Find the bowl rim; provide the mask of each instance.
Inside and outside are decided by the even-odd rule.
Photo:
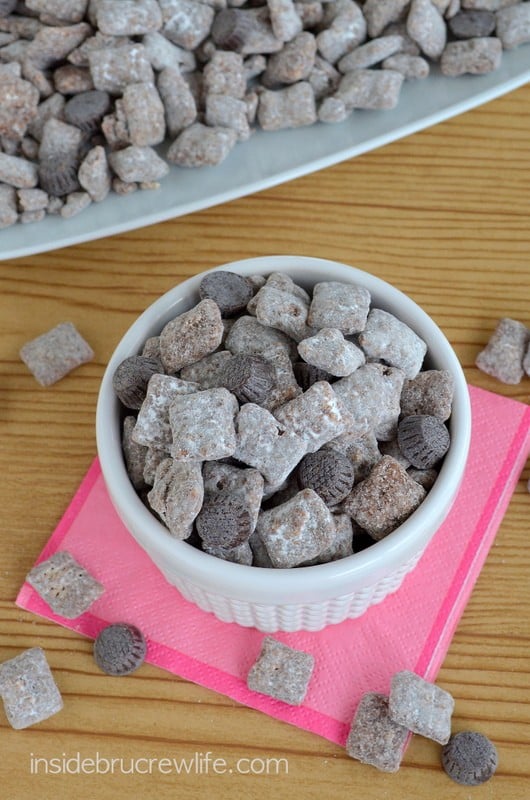
[[[277,255],[252,258],[226,263],[204,271],[181,282],[153,302],[126,331],[110,358],[101,383],[96,410],[96,438],[100,465],[111,500],[129,531],[153,559],[153,549],[157,552],[157,565],[163,570],[159,558],[170,568],[178,563],[178,571],[184,577],[214,591],[220,588],[243,600],[253,597],[265,602],[276,597],[289,597],[307,589],[308,580],[319,579],[319,595],[337,596],[336,586],[344,588],[363,580],[368,584],[373,583],[373,575],[398,559],[401,564],[407,553],[411,556],[425,546],[450,508],[462,479],[469,449],[471,432],[471,407],[467,384],[461,365],[450,343],[431,317],[413,300],[394,286],[364,270],[334,261],[306,256]],[[198,285],[206,273],[225,269],[245,275],[285,272],[297,282],[312,284],[325,280],[358,283],[368,289],[373,297],[385,296],[382,304],[377,299],[377,307],[391,307],[399,318],[414,329],[422,338],[436,342],[436,360],[442,360],[454,377],[455,387],[452,415],[450,423],[452,441],[436,482],[418,509],[391,534],[360,552],[329,563],[293,569],[258,568],[220,560],[172,537],[138,497],[127,475],[121,449],[121,432],[116,422],[119,405],[112,388],[112,374],[123,359],[140,351],[146,339],[173,317],[191,307],[190,298],[198,303]],[[318,274],[318,280],[306,278]]]

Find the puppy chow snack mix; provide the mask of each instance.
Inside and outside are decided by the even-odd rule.
[[[530,330],[521,322],[507,318],[503,318],[498,322],[497,326],[485,348],[479,353],[476,359],[476,366],[484,372],[507,384],[518,384],[523,377],[525,370],[524,361],[527,350],[530,345]]]
[[[414,673],[409,671],[403,671],[396,674],[392,679],[389,701],[389,712],[393,721],[404,726],[409,730],[443,744],[448,743],[451,733],[451,718],[454,707],[454,700],[448,692],[430,683]]]
[[[26,576],[26,580],[49,606],[54,613],[69,619],[75,619],[87,610],[104,592],[104,587],[66,551],[57,551],[51,557],[35,566]]]
[[[93,649],[94,660],[99,668],[108,675],[119,676],[129,674],[140,667],[144,660],[147,648],[146,642],[142,633],[136,626],[125,623],[114,623],[103,628],[95,639]]]
[[[469,731],[464,731],[453,735],[443,749],[442,754],[442,766],[448,776],[457,783],[468,786],[480,785],[490,779],[496,771],[498,764],[498,755],[494,744],[485,736],[479,732]]]
[[[384,772],[397,772],[400,765],[405,745],[409,732],[407,728],[394,721],[389,714],[389,705],[387,696],[377,693],[367,693],[361,699],[352,722],[346,745],[346,752],[350,757],[371,765]]]
[[[393,109],[399,101],[403,81],[428,77],[431,62],[437,62],[449,81],[464,73],[479,74],[499,68],[503,51],[530,43],[530,7],[523,1],[481,3],[438,0],[328,0],[322,3],[287,0],[235,0],[228,5],[224,1],[168,0],[32,1],[26,5],[4,0],[0,4],[0,138],[0,187],[20,188],[21,180],[55,198],[66,197],[61,216],[67,219],[113,191],[119,194],[155,187],[173,164],[185,168],[215,166],[227,158],[238,142],[249,138],[258,128],[264,131],[343,122],[357,109]],[[4,199],[0,204],[0,226],[26,223],[57,212],[57,201],[30,213]],[[65,148],[59,136],[50,147],[42,133],[47,123],[76,129],[78,142]],[[86,154],[97,149],[97,166],[85,162]],[[166,155],[163,160],[152,148],[163,141]],[[339,327],[331,321],[320,327]]]
[[[113,384],[124,410],[122,429],[124,460],[133,486],[172,536],[217,557],[240,564],[271,568],[299,568],[343,558],[390,534],[418,508],[435,481],[450,443],[449,422],[455,383],[448,370],[421,370],[427,347],[417,334],[393,315],[371,307],[371,297],[365,288],[339,282],[320,282],[315,287],[299,286],[285,273],[247,278],[219,269],[203,276],[195,306],[171,319],[134,354],[117,366]],[[342,372],[344,347],[357,353],[344,378]]]
[[[46,388],[60,380],[77,367],[92,360],[94,356],[93,351],[71,322],[57,324],[57,326],[24,345],[20,351],[20,357],[39,383]]]
[[[63,702],[58,688],[54,680],[43,650],[39,647],[34,647],[0,664],[0,694],[9,724],[15,729],[20,730],[45,720],[63,709]]]
[[[292,648],[268,636],[263,639],[261,651],[258,658],[250,670],[247,679],[248,688],[295,706],[299,706],[305,698],[314,667],[314,657],[310,654]]]

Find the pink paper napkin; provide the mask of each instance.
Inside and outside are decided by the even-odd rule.
[[[131,621],[142,629],[148,640],[148,661],[181,676],[342,745],[357,704],[365,691],[389,692],[390,678],[397,670],[408,669],[434,681],[456,627],[493,540],[530,449],[530,407],[471,386],[473,429],[470,457],[463,484],[450,514],[431,542],[415,571],[408,575],[398,591],[360,617],[315,633],[273,634],[288,645],[315,654],[316,666],[303,706],[293,707],[247,690],[245,676],[260,650],[263,632],[221,622],[184,600],[175,588],[170,585],[124,528],[108,498],[97,460],[93,464],[73,500],[38,560],[45,560],[58,549],[66,549],[105,586],[106,591],[88,612],[73,621],[56,616],[27,583],[22,587],[16,601],[19,606],[93,638],[108,622]]]

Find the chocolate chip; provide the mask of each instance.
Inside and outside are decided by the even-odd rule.
[[[486,10],[463,10],[458,13],[448,21],[448,27],[455,38],[464,39],[479,37],[488,37],[495,30],[496,24],[495,14]]]
[[[212,38],[215,44],[221,49],[225,50],[240,51],[246,41],[248,34],[252,27],[249,15],[237,9],[224,9],[219,12],[215,18],[211,31]]]
[[[219,270],[206,274],[200,283],[199,294],[202,300],[207,299],[213,300],[219,307],[222,317],[230,317],[244,310],[252,297],[253,291],[251,284],[240,275],[226,271]]]
[[[143,356],[133,356],[124,360],[117,368],[113,377],[113,389],[120,400],[128,409],[139,410],[146,396],[149,381],[152,376],[163,371],[162,365],[157,359]]]
[[[126,623],[115,623],[104,628],[99,634],[94,643],[94,658],[98,667],[104,672],[110,675],[119,676],[128,674],[139,668],[145,659],[146,649],[146,643],[143,635],[137,627]]]
[[[77,176],[77,159],[58,157],[52,157],[41,160],[38,171],[40,183],[40,188],[47,192],[50,196],[60,197],[71,193],[77,191],[80,187]]]
[[[466,731],[454,735],[444,747],[442,753],[442,765],[447,775],[455,782],[465,785],[479,785],[490,779],[495,772],[498,764],[498,757],[496,748],[488,738],[478,732]]]
[[[196,520],[197,531],[202,540],[210,546],[221,547],[226,549],[235,547],[241,544],[251,535],[251,521],[249,511],[236,499],[231,495],[222,496],[216,495],[206,500]]]
[[[434,416],[426,415],[411,415],[403,418],[398,425],[397,439],[400,451],[410,462],[413,466],[419,469],[428,469],[434,466],[446,453],[450,445],[450,438],[449,431],[441,420]]]
[[[295,376],[297,382],[304,391],[308,389],[315,383],[319,381],[324,381],[331,382],[335,380],[335,376],[330,375],[327,371],[304,362],[297,362],[293,365],[293,369]]]
[[[273,366],[264,356],[256,355],[237,354],[228,360],[222,372],[221,378],[223,386],[233,393],[243,403],[249,402],[262,405],[265,401],[275,382],[275,371]]]
[[[313,489],[327,505],[335,505],[345,498],[351,491],[354,480],[354,468],[347,456],[333,450],[320,450],[313,453],[307,454],[301,461],[298,472],[298,479],[300,487]]]
[[[111,101],[110,96],[107,92],[98,90],[93,90],[80,93],[72,97],[66,104],[64,108],[64,117],[67,122],[81,129],[82,131],[90,133],[96,131],[103,117],[108,111],[111,105]]]

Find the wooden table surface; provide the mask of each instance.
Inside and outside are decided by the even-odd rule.
[[[528,403],[530,380],[510,388],[476,370],[473,361],[500,317],[509,316],[530,323],[530,85],[476,110],[353,160],[256,195],[135,232],[21,260],[0,262],[0,384],[2,548],[0,552],[0,661],[38,644],[45,650],[65,702],[64,711],[26,731],[12,731],[0,709],[1,796],[6,800],[69,798],[103,800],[133,798],[249,797],[362,798],[368,800],[496,798],[522,800],[530,795],[530,628],[530,571],[528,465],[523,474],[437,680],[456,697],[454,730],[476,729],[494,739],[500,754],[499,772],[490,783],[471,789],[451,783],[439,765],[440,747],[415,736],[397,775],[387,775],[348,759],[340,747],[146,664],[124,680],[102,676],[92,661],[90,640],[18,609],[13,602],[24,578],[55,526],[95,455],[94,417],[99,383],[106,363],[122,334],[149,302],[188,276],[238,258],[282,253],[318,256],[356,265],[398,286],[426,309],[450,339],[471,383]],[[241,758],[288,758],[288,773],[256,775],[127,775],[31,774],[31,756],[132,758],[188,757],[209,751],[231,763]],[[49,389],[40,388],[17,357],[21,345],[66,319],[74,322],[95,350],[95,359]]]

